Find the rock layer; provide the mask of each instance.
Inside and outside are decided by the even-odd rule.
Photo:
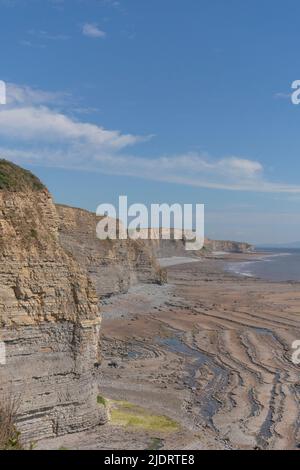
[[[18,402],[17,425],[22,434],[22,439],[27,442],[38,439],[82,430],[106,421],[106,410],[97,403],[98,385],[98,367],[100,360],[99,333],[101,319],[98,304],[98,299],[92,283],[85,272],[60,244],[58,234],[59,220],[55,206],[48,191],[40,185],[26,185],[26,176],[24,185],[17,189],[6,185],[0,193],[0,340],[5,344],[6,364],[0,365],[0,404],[12,399]],[[15,167],[7,163],[8,168],[13,173]]]
[[[216,240],[206,239],[205,242],[204,246],[207,250],[214,251],[220,251],[232,253],[247,253],[253,251],[254,247],[251,244],[243,242],[228,241],[220,240]]]
[[[156,283],[161,284],[166,280],[164,271],[161,270],[151,249],[143,240],[132,240],[128,238],[127,240],[99,240],[96,236],[96,227],[99,220],[95,214],[87,211],[66,206],[58,205],[57,208],[60,218],[60,222],[59,235],[61,244],[87,271],[96,289],[97,293],[100,297],[127,292],[130,287],[138,283]]]
[[[218,240],[212,240],[205,237],[203,249],[187,250],[186,247],[186,240],[181,230],[171,230],[170,239],[166,239],[162,238],[167,235],[160,229],[158,238],[151,238],[145,242],[156,256],[159,258],[188,256],[203,256],[213,251],[222,251],[230,253],[245,253],[253,251],[253,246],[247,243],[241,242]]]

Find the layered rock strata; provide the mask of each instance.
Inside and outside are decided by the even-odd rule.
[[[144,241],[152,251],[155,256],[159,258],[163,258],[176,256],[203,256],[214,251],[221,251],[231,253],[247,253],[253,251],[253,246],[247,243],[241,242],[217,240],[213,240],[206,238],[204,240],[204,246],[200,251],[195,244],[195,250],[190,250],[186,249],[187,240],[182,230],[174,229],[167,231],[166,229],[150,230],[143,230],[145,237],[147,232],[149,233],[149,239]],[[165,238],[169,235],[169,239]]]
[[[17,405],[17,426],[25,442],[86,429],[106,421],[106,412],[103,406],[97,404],[98,384],[98,368],[100,361],[99,331],[101,319],[98,304],[98,299],[92,282],[76,261],[60,244],[58,231],[59,219],[56,208],[48,191],[33,175],[5,161],[0,161],[0,340],[5,347],[6,363],[0,365],[0,405],[13,400]]]
[[[100,297],[110,296],[114,294],[125,293],[132,286],[138,283],[153,283],[162,284],[166,279],[165,271],[161,270],[154,255],[152,247],[147,245],[144,240],[132,240],[129,238],[125,240],[99,240],[96,236],[96,229],[97,223],[100,219],[94,214],[85,210],[73,208],[66,206],[58,205],[57,208],[60,218],[59,238],[62,245],[87,271],[96,289],[97,293]]]
[[[214,251],[220,251],[232,253],[247,253],[253,251],[254,247],[251,244],[243,242],[228,241],[220,240],[214,240],[206,239],[205,242],[204,246],[207,250]]]

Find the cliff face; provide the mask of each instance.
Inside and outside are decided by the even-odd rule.
[[[47,190],[41,185],[30,184],[25,171],[23,185],[13,184],[5,169],[15,175],[15,166],[1,162],[0,169],[0,341],[4,342],[6,351],[6,364],[0,364],[0,403],[13,398],[19,403],[17,426],[26,441],[77,431],[105,422],[107,412],[97,402],[98,387],[97,382],[98,366],[100,359],[99,339],[100,319],[97,296],[92,283],[85,272],[60,244],[58,232],[59,222],[57,211]]]
[[[227,241],[206,239],[204,244],[205,248],[211,251],[220,251],[232,253],[245,253],[250,252],[253,250],[253,246],[247,243],[243,242]]]
[[[230,241],[215,240],[211,240],[207,238],[204,241],[204,249],[191,251],[185,249],[185,238],[182,233],[182,231],[176,229],[171,231],[171,239],[167,240],[162,238],[161,234],[162,230],[158,237],[156,233],[157,239],[144,240],[145,242],[152,251],[156,257],[161,258],[176,256],[205,256],[208,252],[217,251],[222,251],[230,253],[246,253],[253,250],[253,246],[247,243]]]
[[[86,269],[94,285],[99,296],[108,296],[128,291],[129,287],[139,282],[146,283],[161,283],[165,281],[165,274],[159,267],[150,247],[142,240],[100,240],[96,238],[96,227],[99,220],[95,214],[84,210],[58,205],[57,209],[60,219],[59,236],[61,245],[78,261],[78,263]]]

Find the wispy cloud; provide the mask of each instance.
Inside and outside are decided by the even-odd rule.
[[[52,41],[57,41],[62,40],[62,41],[70,39],[70,36],[64,33],[52,33],[45,30],[32,30],[32,29],[28,31],[28,34],[31,36],[36,37],[40,39]]]
[[[218,159],[196,152],[147,158],[134,155],[129,149],[151,137],[123,133],[117,130],[110,130],[98,125],[73,118],[71,114],[58,110],[58,105],[64,98],[64,94],[44,91],[8,83],[8,104],[0,107],[0,134],[2,142],[1,155],[20,163],[24,162],[42,165],[95,171],[110,174],[130,176],[205,188],[241,191],[300,194],[300,185],[294,185],[269,181],[266,176],[262,164],[256,160],[238,156],[228,156]]]
[[[36,48],[45,48],[47,43],[50,41],[65,41],[71,38],[69,35],[62,33],[51,33],[45,30],[38,30],[32,29],[27,31],[27,34],[24,39],[21,40],[20,43],[22,46]]]
[[[141,138],[127,134],[122,134],[117,131],[109,131],[96,125],[83,122],[78,122],[63,114],[43,106],[36,107],[14,108],[0,112],[0,135],[10,138],[26,141],[34,141],[36,143],[46,142],[47,143],[60,143],[77,142],[95,147],[99,146],[103,148],[120,149],[138,142]]]
[[[25,39],[21,39],[19,43],[21,46],[26,47],[42,49],[46,48],[46,45],[44,44],[39,43],[35,43],[30,40]]]
[[[121,2],[117,0],[102,0],[102,4],[105,5],[107,5],[117,9],[119,9],[121,5]]]
[[[33,3],[37,0],[0,0],[0,5],[6,6],[9,7],[14,7],[19,5],[20,4],[31,3],[29,2]],[[55,6],[61,6],[64,4],[64,0],[42,0],[43,2],[47,1]]]
[[[65,92],[55,92],[45,91],[37,88],[33,88],[26,85],[17,85],[13,83],[7,83],[7,104],[11,106],[18,107],[16,106],[47,104],[53,103],[58,104],[67,99],[70,95]]]
[[[83,35],[88,37],[95,38],[104,38],[106,35],[106,33],[99,28],[96,23],[85,23],[82,28],[82,31]]]
[[[278,99],[291,99],[292,93],[293,92],[287,93],[289,92],[278,92],[274,94],[274,97]]]

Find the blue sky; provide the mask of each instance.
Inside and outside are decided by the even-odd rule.
[[[299,154],[300,107],[290,103],[291,83],[300,77],[300,57],[298,53],[300,4],[295,0],[273,2],[266,0],[93,0],[0,0],[0,79],[7,81],[8,104],[0,107],[0,155],[33,170],[48,186],[57,201],[94,210],[102,202],[116,203],[119,194],[127,194],[130,202],[204,203],[206,207],[206,232],[208,236],[264,243],[300,240],[300,208]]]

